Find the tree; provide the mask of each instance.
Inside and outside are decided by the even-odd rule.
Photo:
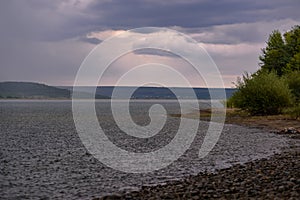
[[[298,25],[291,28],[293,29],[289,31],[285,33],[284,32],[284,37],[286,46],[286,50],[288,54],[292,57],[296,54],[300,52],[300,26]]]
[[[259,58],[261,62],[261,71],[265,71],[269,72],[274,71],[280,76],[291,72],[300,70],[300,26],[295,26],[289,31],[285,33],[283,38],[282,34],[277,30],[273,31],[270,35],[268,39],[266,48],[262,48],[262,54]]]
[[[288,53],[289,57],[289,61],[287,64],[285,71],[285,73],[289,73],[295,71],[300,71],[300,26],[295,26],[292,30],[285,33],[284,35],[286,46],[286,52]]]
[[[285,50],[285,44],[281,34],[278,30],[276,30],[272,32],[272,33],[269,37],[266,48],[262,49],[263,54],[259,58],[261,61],[261,67],[263,71],[275,71],[278,75],[282,75],[283,74],[283,70],[285,67],[287,63],[287,54]]]
[[[289,64],[288,62],[284,70],[284,73],[290,73],[294,71],[300,71],[300,52],[296,54],[290,59]]]

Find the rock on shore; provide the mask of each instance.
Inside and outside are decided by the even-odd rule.
[[[268,159],[264,159],[242,165],[236,165],[230,168],[220,170],[215,173],[201,173],[196,176],[192,176],[181,181],[170,182],[164,185],[160,185],[149,187],[142,187],[141,191],[127,192],[103,197],[100,199],[216,199],[247,199],[251,198],[256,199],[300,199],[300,147],[294,147],[279,154],[276,154]]]

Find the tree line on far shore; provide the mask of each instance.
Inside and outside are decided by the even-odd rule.
[[[235,84],[238,89],[228,101],[228,106],[239,108],[246,111],[252,115],[268,115],[285,113],[290,115],[296,119],[300,117],[300,26],[296,25],[290,30],[282,34],[277,30],[273,31],[269,36],[266,47],[262,49],[262,55],[258,56],[261,62],[259,70],[253,74],[245,73],[242,78],[239,78]]]

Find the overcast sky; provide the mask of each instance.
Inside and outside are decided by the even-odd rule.
[[[290,30],[292,26],[300,24],[300,0],[183,0],[172,0],[168,1],[156,0],[6,0],[0,0],[0,81],[33,81],[45,83],[52,85],[72,85],[78,70],[83,60],[94,47],[106,38],[130,29],[149,26],[170,28],[188,35],[194,39],[207,50],[220,70],[226,87],[233,87],[231,83],[244,72],[255,72],[258,68],[258,57],[271,31],[275,29],[282,31]],[[128,65],[139,64],[143,63],[143,59],[153,59],[157,61],[169,59],[166,63],[180,68],[179,62],[172,62],[170,55],[158,55],[140,52],[132,60],[132,53],[114,64],[119,67],[112,67],[103,83],[107,85],[112,84],[120,69],[115,72],[114,68],[124,68]],[[193,86],[202,86],[197,80],[192,80]]]

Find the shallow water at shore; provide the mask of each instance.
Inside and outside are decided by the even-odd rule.
[[[1,164],[0,193],[2,198],[39,198],[89,199],[124,190],[132,190],[142,186],[156,184],[196,174],[202,171],[212,171],[216,169],[228,167],[236,163],[242,163],[269,156],[279,151],[281,147],[288,146],[288,139],[281,136],[265,132],[261,130],[233,125],[225,125],[221,136],[215,148],[203,159],[198,159],[198,153],[208,126],[208,122],[199,122],[199,128],[196,137],[189,150],[175,162],[166,168],[146,174],[129,174],[114,170],[104,165],[87,152],[76,131],[72,116],[71,101],[0,101],[0,128],[1,132],[0,153]],[[99,116],[99,123],[103,128],[110,139],[117,145],[129,151],[146,152],[152,151],[166,145],[174,136],[180,119],[168,117],[165,125],[162,130],[157,136],[144,140],[126,136],[113,122],[109,107],[109,101],[97,101],[96,106]],[[131,115],[136,124],[145,125],[150,122],[147,112],[151,105],[160,103],[166,107],[168,113],[178,113],[179,107],[177,101],[149,101],[136,100],[131,105]],[[200,107],[207,107],[208,103],[202,102]]]

